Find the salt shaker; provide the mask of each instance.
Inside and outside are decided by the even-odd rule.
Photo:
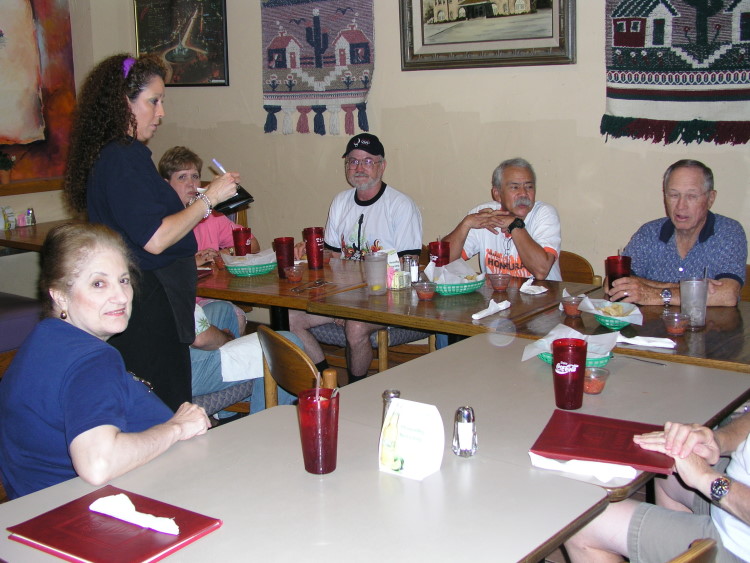
[[[26,226],[32,226],[36,224],[35,214],[33,208],[28,208],[26,212]]]
[[[383,411],[381,425],[384,423],[386,414],[390,403],[391,399],[396,398],[400,398],[400,391],[395,389],[387,389],[382,393],[383,401]]]
[[[463,457],[471,457],[476,453],[477,447],[477,442],[475,418],[473,408],[469,406],[462,406],[457,409],[454,422],[454,434],[452,448],[454,454]]]

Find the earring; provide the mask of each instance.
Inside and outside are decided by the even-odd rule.
[[[68,316],[66,311],[62,310],[64,311],[61,311],[59,317],[63,320],[67,319]]]

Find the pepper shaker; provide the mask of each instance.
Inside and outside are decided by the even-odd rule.
[[[477,447],[476,425],[474,412],[472,407],[468,406],[462,406],[457,409],[454,421],[454,434],[452,448],[454,454],[463,457],[471,457],[476,453]]]
[[[27,209],[26,214],[26,226],[32,226],[36,224],[34,209],[30,207],[30,208]]]
[[[383,411],[381,425],[385,422],[386,415],[391,399],[396,398],[400,398],[400,391],[395,389],[387,389],[382,393],[383,401]]]

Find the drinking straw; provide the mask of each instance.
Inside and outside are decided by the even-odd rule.
[[[704,266],[704,270],[703,277],[705,280],[707,277],[707,269],[709,268],[706,266],[708,265]]]

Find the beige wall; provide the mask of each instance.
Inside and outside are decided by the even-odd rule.
[[[714,210],[749,224],[750,202],[746,195],[750,170],[750,152],[747,146],[685,145],[662,146],[639,140],[606,140],[597,132],[604,107],[604,2],[577,2],[578,60],[576,65],[406,72],[400,70],[398,2],[376,1],[376,67],[368,111],[371,130],[385,143],[388,163],[386,180],[415,199],[423,213],[425,242],[450,231],[469,207],[489,198],[489,177],[495,165],[504,158],[523,155],[535,165],[538,176],[538,198],[557,206],[563,222],[563,248],[584,254],[601,274],[603,258],[624,244],[642,222],[664,214],[660,196],[660,175],[671,162],[686,157],[701,159],[714,169],[719,193]],[[186,144],[208,159],[215,157],[243,174],[243,183],[256,198],[249,221],[265,247],[275,236],[292,235],[299,239],[302,227],[324,224],[330,199],[345,186],[341,158],[346,138],[333,136],[264,134],[260,74],[260,9],[258,1],[227,0],[230,78],[230,87],[168,88],[165,121],[151,144],[156,159],[173,144]],[[70,0],[77,84],[96,61],[114,52],[135,50],[132,0]],[[61,211],[55,198],[46,195],[41,220],[56,218]]]

